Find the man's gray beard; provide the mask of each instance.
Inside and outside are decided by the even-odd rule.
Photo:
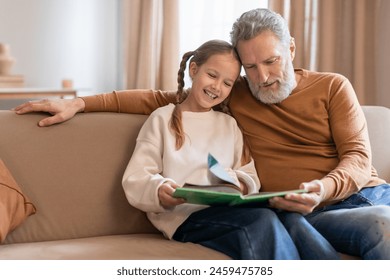
[[[293,66],[287,68],[284,73],[284,77],[287,78],[283,81],[277,81],[279,84],[279,90],[275,91],[271,89],[267,89],[254,84],[247,78],[249,87],[253,96],[258,100],[265,104],[274,104],[279,103],[286,99],[291,93],[295,86],[295,76]]]

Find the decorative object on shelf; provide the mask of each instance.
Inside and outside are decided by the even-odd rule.
[[[73,87],[73,80],[69,79],[63,79],[61,83],[63,89],[72,89]]]
[[[15,61],[15,59],[10,55],[9,46],[9,45],[1,43],[0,44],[0,75],[10,75],[12,66],[14,65]]]
[[[11,69],[15,62],[15,60],[10,54],[10,50],[9,45],[2,43],[0,43],[0,88],[19,88],[24,87],[24,76],[22,75],[12,75],[11,73]]]

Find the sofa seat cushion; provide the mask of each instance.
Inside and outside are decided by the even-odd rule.
[[[111,259],[118,260],[122,259],[137,260],[185,259],[196,259],[200,260],[213,259],[229,259],[226,255],[199,245],[191,243],[182,243],[175,241],[165,239],[161,234],[130,234],[128,235],[114,235],[64,240],[26,243],[18,243],[5,245],[1,246],[0,253],[0,259],[15,260],[25,259],[30,260],[34,259],[49,260],[105,260]]]

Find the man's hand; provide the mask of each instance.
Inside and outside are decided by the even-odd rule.
[[[299,188],[304,189],[308,191],[308,193],[297,194],[293,193],[287,195],[283,197],[275,197],[269,200],[270,206],[276,208],[287,211],[293,212],[297,212],[302,214],[306,214],[310,213],[322,202],[324,193],[324,188],[323,183],[319,180],[314,180],[310,182],[302,183]]]
[[[12,109],[18,114],[23,114],[33,112],[46,112],[51,114],[52,116],[43,119],[39,121],[38,125],[42,127],[48,126],[66,121],[72,118],[75,114],[84,110],[85,106],[83,99],[79,98],[74,99],[68,99],[48,100],[30,101],[20,105]]]
[[[171,208],[183,203],[185,203],[185,199],[172,197],[175,190],[179,186],[170,182],[165,182],[159,187],[158,191],[158,195],[160,202],[161,205],[165,208]]]

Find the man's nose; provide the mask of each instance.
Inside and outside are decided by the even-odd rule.
[[[258,77],[259,83],[264,83],[268,81],[269,76],[269,72],[267,68],[265,66],[259,65],[257,68]]]

